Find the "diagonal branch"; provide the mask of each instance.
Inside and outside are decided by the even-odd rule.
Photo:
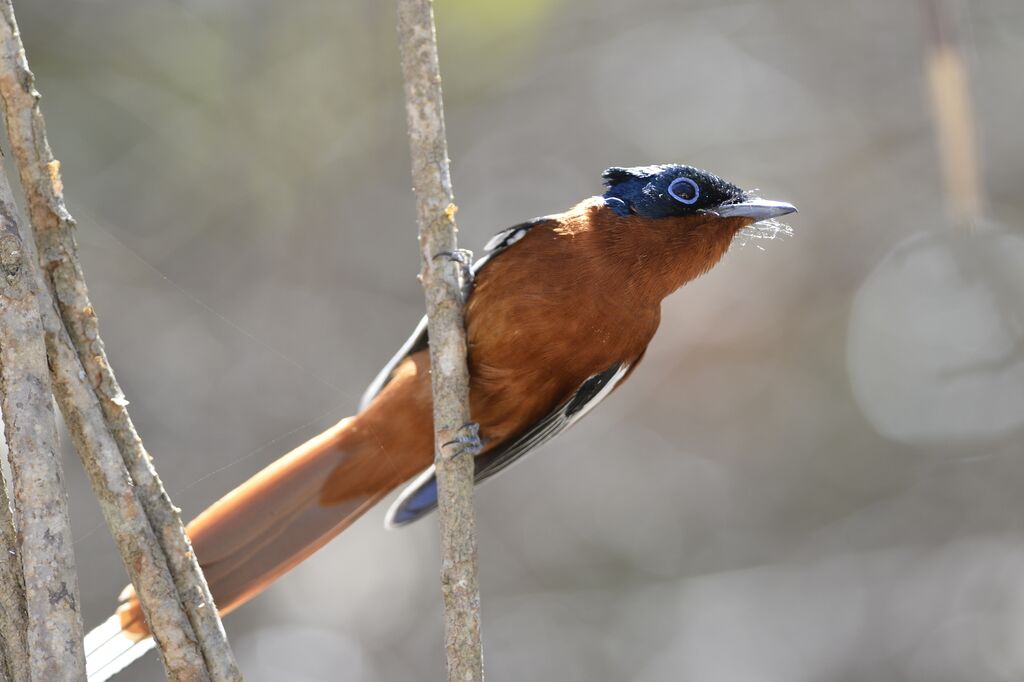
[[[0,390],[6,439],[13,477],[17,536],[16,545],[5,547],[6,561],[14,564],[14,576],[7,575],[0,589],[18,591],[17,571],[24,573],[24,595],[8,595],[3,599],[5,630],[22,627],[27,619],[27,636],[23,641],[18,633],[3,632],[9,648],[5,658],[16,666],[12,678],[24,680],[24,653],[28,655],[31,680],[78,680],[84,677],[83,633],[72,539],[42,327],[35,289],[38,285],[28,231],[21,224],[4,169],[0,168],[0,295]],[[6,489],[0,499],[7,508]],[[11,561],[11,552],[20,552],[20,556]]]
[[[172,643],[185,648],[164,653],[166,664],[172,655],[186,662],[195,658],[190,642],[194,632],[211,678],[216,682],[241,679],[210,593],[181,522],[130,419],[126,401],[107,359],[77,254],[73,220],[65,207],[57,162],[50,149],[36,91],[15,20],[11,0],[2,0],[0,27],[2,55],[0,92],[5,108],[8,133],[21,178],[45,274],[47,294],[55,301],[60,314],[47,336],[55,374],[68,381],[61,405],[66,414],[84,403],[70,404],[75,392],[87,391],[99,414],[83,415],[89,428],[77,440],[84,460],[94,460],[85,453],[118,452],[124,463],[118,472],[112,461],[104,461],[104,487],[116,482],[126,466],[142,511],[138,523],[150,527],[147,539],[155,529],[158,546],[138,538],[153,563],[151,579],[170,571],[174,587],[152,585],[137,591],[146,610],[147,592],[160,594],[166,608],[174,591],[187,612],[187,619],[177,618],[163,638],[150,609],[146,613],[161,648]],[[73,380],[83,370],[89,385]],[[134,516],[134,508],[120,510]],[[62,323],[67,330],[54,331]]]
[[[40,341],[45,340],[45,362],[49,363],[53,394],[57,397],[69,431],[132,581],[138,591],[150,627],[159,644],[171,680],[207,680],[203,667],[203,660],[152,530],[134,493],[132,482],[125,468],[118,448],[104,422],[97,398],[86,381],[86,377],[65,329],[62,325],[38,264],[32,239],[22,241],[24,275],[33,281],[35,289],[34,305],[41,315]],[[14,206],[9,187],[4,180],[0,185],[0,204]],[[40,612],[30,600],[28,606],[30,619]],[[81,628],[77,639],[81,647]]]
[[[435,439],[435,453],[442,554],[442,585],[445,608],[445,641],[450,682],[482,682],[483,674],[475,520],[473,514],[474,456],[480,447],[469,409],[469,379],[460,264],[457,260],[455,212],[444,123],[441,84],[431,0],[398,0],[398,25],[421,255],[421,281],[425,291],[430,347]]]

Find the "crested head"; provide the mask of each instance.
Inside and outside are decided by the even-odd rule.
[[[666,164],[625,168],[613,166],[602,173],[607,189],[603,196],[607,205],[621,215],[636,215],[648,218],[662,218],[695,214],[702,210],[709,211],[726,204],[743,201],[747,194],[735,185],[714,174],[691,166],[679,164]]]
[[[626,168],[612,167],[603,172],[606,193],[590,200],[592,233],[595,239],[604,239],[607,245],[604,251],[613,255],[616,263],[629,270],[628,279],[636,290],[646,292],[651,300],[657,300],[709,269],[724,255],[736,234],[753,224],[795,212],[797,208],[788,202],[763,199],[709,172],[688,165],[666,164]]]

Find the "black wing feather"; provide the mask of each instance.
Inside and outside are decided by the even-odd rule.
[[[518,436],[490,451],[475,458],[475,482],[479,483],[499,472],[568,428],[602,400],[628,373],[630,363],[616,363],[604,371],[587,379],[569,399]],[[434,509],[437,503],[436,481],[433,465],[409,484],[389,510],[386,519],[388,527],[398,527],[415,521]]]

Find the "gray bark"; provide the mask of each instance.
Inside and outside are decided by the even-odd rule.
[[[461,269],[451,256],[457,252],[455,211],[444,123],[441,84],[431,0],[398,0],[398,26],[421,255],[421,280],[425,293],[430,345],[438,500],[442,559],[441,579],[445,610],[445,640],[449,681],[474,682],[483,680],[483,664],[480,631],[480,598],[477,575],[477,551],[473,502],[474,471],[473,456],[480,448],[469,410],[469,375],[466,362],[466,340],[463,313]]]
[[[207,585],[180,520],[127,413],[127,402],[108,363],[78,257],[74,234],[75,223],[64,205],[58,165],[50,150],[32,74],[29,70],[10,0],[3,0],[0,7],[4,16],[0,31],[3,58],[0,94],[4,102],[8,132],[23,185],[45,275],[43,311],[47,329],[47,339],[58,399],[116,538],[172,679],[211,679],[218,682],[241,679]]]
[[[24,581],[6,481],[0,461],[0,682],[28,682],[31,678],[27,641],[28,618],[27,614]],[[5,456],[0,453],[0,460]]]
[[[0,290],[0,388],[4,426],[14,490],[16,545],[6,550],[18,552],[23,581],[28,632],[23,645],[13,633],[4,659],[16,666],[22,661],[17,646],[24,646],[28,654],[31,678],[46,681],[79,680],[84,677],[83,631],[73,547],[51,389],[36,293],[35,263],[32,259],[31,238],[21,226],[5,172],[0,168]],[[13,595],[15,602],[9,612],[5,606],[5,630],[13,626],[19,616],[18,595]],[[19,589],[7,574],[2,590]]]

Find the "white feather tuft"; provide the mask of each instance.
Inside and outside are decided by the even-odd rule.
[[[122,630],[120,617],[115,614],[87,634],[84,641],[87,661],[87,682],[104,682],[154,647],[154,640],[150,637],[139,639],[138,635],[133,635]]]

